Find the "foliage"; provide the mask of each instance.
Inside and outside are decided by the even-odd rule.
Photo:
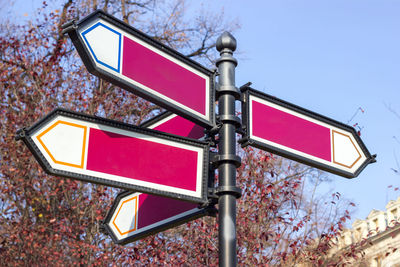
[[[100,8],[119,17],[157,39],[187,55],[209,65],[217,56],[214,47],[215,39],[224,30],[233,30],[238,26],[233,22],[224,23],[222,15],[199,12],[195,18],[186,19],[185,2],[181,0],[175,2],[151,0],[127,1],[123,0],[83,1],[67,0],[60,10],[49,11],[45,2],[37,16],[37,20],[19,26],[9,22],[0,24],[0,118],[1,122],[0,205],[0,265],[18,266],[23,265],[117,265],[214,266],[218,265],[217,220],[211,217],[199,219],[182,226],[123,247],[114,245],[110,239],[100,232],[99,226],[118,190],[46,175],[23,144],[14,141],[16,130],[31,125],[57,106],[135,124],[159,112],[160,108],[87,73],[71,44],[61,32],[60,26],[70,19],[83,16],[95,9]],[[334,194],[331,200],[317,196],[314,189],[306,184],[318,186],[321,173],[306,167],[254,149],[241,150],[243,165],[238,171],[238,183],[242,189],[243,196],[238,201],[238,257],[240,265],[293,265],[303,262],[320,263],[341,226],[349,217],[347,210],[341,215],[338,203],[339,195]],[[318,180],[313,182],[307,182],[307,178]]]

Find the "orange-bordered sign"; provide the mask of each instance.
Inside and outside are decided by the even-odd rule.
[[[209,144],[194,139],[186,138],[153,130],[61,109],[57,109],[31,127],[23,130],[19,134],[46,172],[55,175],[147,193],[199,203],[207,202],[207,189],[209,166]]]
[[[186,222],[190,221],[215,213],[215,207],[209,206],[203,208],[194,203],[143,193],[137,193],[125,191],[118,194],[104,221],[103,226],[115,243],[124,245],[182,224]]]
[[[243,146],[251,145],[256,147],[282,156],[347,178],[356,177],[368,164],[375,161],[375,157],[371,155],[354,128],[316,113],[287,102],[277,98],[250,88],[246,87],[243,91],[242,111],[243,115],[242,119],[247,133],[241,141]]]

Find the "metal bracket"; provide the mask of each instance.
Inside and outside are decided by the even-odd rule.
[[[244,91],[252,85],[252,82],[247,82],[247,83],[239,87],[239,89],[242,93]]]
[[[209,200],[216,200],[217,202],[218,198],[218,195],[216,193],[216,188],[208,188],[208,196]]]
[[[214,217],[215,218],[218,212],[218,209],[213,206],[214,207],[209,207],[209,209],[207,211],[207,215],[211,217]]]
[[[17,131],[16,133],[15,140],[18,141],[24,138],[25,138],[26,134],[26,129],[24,126],[23,128]]]
[[[216,193],[216,189],[214,188],[208,188],[208,200],[204,203],[199,205],[199,208],[205,208],[210,207],[218,203],[218,199],[219,197]]]
[[[218,121],[216,125],[213,128],[209,129],[205,129],[204,132],[206,136],[205,139],[205,141],[209,143],[211,147],[216,147],[217,143],[218,145],[218,140],[216,140],[215,136],[219,131],[222,126],[222,124]]]
[[[101,220],[99,223],[99,231],[103,234],[109,236],[109,234],[105,227],[104,222],[104,220]]]
[[[218,141],[219,140],[216,140],[214,136],[208,136],[204,138],[204,141],[207,142],[210,146],[211,147],[216,148]]]
[[[254,142],[251,140],[250,140],[248,136],[246,136],[238,140],[238,142],[241,146],[243,148],[250,145],[250,146],[254,145]]]
[[[215,207],[216,203],[217,205],[218,200],[210,199],[207,202],[202,204],[197,207],[200,209],[207,209],[207,216],[216,217],[216,215],[218,212],[218,211]]]
[[[69,33],[69,32],[77,29],[78,28],[76,24],[76,20],[78,19],[74,19],[62,25],[61,27],[63,30],[62,29],[62,34]]]
[[[215,126],[210,129],[205,129],[204,131],[207,136],[215,136],[219,131],[222,126],[222,124],[219,120],[219,118],[220,117],[216,116],[217,122]]]
[[[246,125],[242,125],[242,126],[241,128],[237,128],[236,131],[237,133],[243,135],[241,136],[245,136],[247,135],[247,131],[245,130],[247,130],[245,126]]]
[[[212,69],[214,76],[215,77],[220,75],[217,68],[214,68]],[[215,78],[214,81],[216,80]]]

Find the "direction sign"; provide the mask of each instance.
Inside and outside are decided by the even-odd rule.
[[[104,227],[116,244],[126,244],[174,227],[195,219],[208,215],[213,208],[199,208],[197,204],[148,194],[125,191],[118,195],[104,221]]]
[[[149,129],[152,129],[163,132],[178,135],[183,137],[187,137],[195,139],[201,139],[204,135],[204,128],[200,126],[177,115],[167,111],[159,115],[152,118],[152,119],[148,120],[140,125],[141,127],[145,127]]]
[[[126,124],[115,121],[73,112],[61,109],[57,109],[28,129],[24,130],[19,134],[46,172],[56,175],[132,190],[201,203],[205,202],[207,198],[207,188],[209,165],[209,145],[203,142]]]
[[[201,217],[207,215],[212,208],[199,208],[197,204],[148,194],[125,191],[119,194],[113,204],[104,221],[104,227],[116,244],[126,244],[140,239],[145,237]],[[204,128],[200,127],[192,122],[169,112],[166,112],[142,124],[140,126],[196,139],[203,137],[204,133]]]
[[[268,95],[247,87],[244,91],[242,104],[243,120],[247,134],[242,141],[243,146],[251,145],[329,172],[349,178],[356,177],[367,165],[376,160],[370,154],[360,138],[354,128],[269,95]]]
[[[89,72],[138,95],[181,116],[208,128],[212,127],[215,123],[214,114],[214,73],[172,49],[151,38],[147,35],[102,11],[98,10],[76,23],[74,21],[63,25],[64,31],[68,33]]]

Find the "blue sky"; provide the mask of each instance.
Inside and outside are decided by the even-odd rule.
[[[395,135],[400,141],[400,120],[390,111],[388,106],[400,114],[400,1],[392,0],[337,0],[333,1],[299,0],[254,1],[224,0],[215,0],[189,1],[193,12],[200,4],[215,11],[224,10],[226,17],[238,18],[242,28],[234,33],[238,43],[238,50],[235,56],[239,62],[236,73],[237,87],[251,80],[254,88],[334,119],[346,123],[358,112],[350,124],[358,123],[361,128],[362,138],[372,154],[378,154],[377,163],[368,166],[357,178],[350,180],[331,174],[332,182],[326,185],[324,190],[329,188],[354,201],[358,206],[353,218],[365,218],[372,209],[384,210],[387,200],[398,198],[400,191],[395,191],[387,186],[400,187],[400,175],[396,175],[391,169],[396,167],[395,154],[400,162],[400,143],[394,139]],[[24,12],[32,16],[32,11],[38,1],[33,1],[18,8],[17,17],[23,18]],[[359,108],[363,109],[364,113],[360,112]]]

